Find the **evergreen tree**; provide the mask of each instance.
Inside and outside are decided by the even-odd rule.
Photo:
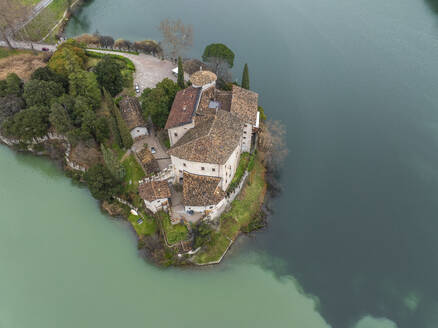
[[[67,110],[60,104],[58,103],[54,103],[51,107],[51,112],[49,116],[49,120],[52,126],[55,127],[56,131],[61,134],[65,134],[73,129],[73,125],[71,119],[68,114]]]
[[[101,94],[98,83],[96,77],[94,73],[80,70],[76,72],[69,75],[70,90],[70,94],[75,97],[82,96],[86,98],[90,106],[94,109],[98,108],[100,104],[101,98]]]
[[[104,161],[108,169],[116,179],[121,180],[124,178],[125,174],[125,170],[123,166],[120,163],[115,153],[110,149],[106,148],[104,144],[101,144],[101,149],[103,156]]]
[[[121,71],[121,65],[117,61],[117,60],[110,56],[106,56],[95,66],[95,71],[97,78],[97,80],[101,87],[106,89],[113,96],[115,96],[123,90],[123,77]]]
[[[84,177],[92,194],[96,199],[103,200],[109,200],[113,196],[120,192],[120,185],[118,181],[114,178],[109,170],[103,164],[97,164],[93,166],[85,173]]]
[[[26,102],[27,106],[41,105],[50,106],[52,99],[60,97],[64,93],[64,89],[61,84],[52,81],[36,80],[31,80],[25,84],[23,96]]]
[[[178,70],[177,83],[180,89],[184,89],[185,88],[184,77],[184,73],[182,61],[181,57],[178,57]]]
[[[131,148],[133,144],[133,140],[125,121],[123,119],[119,109],[114,102],[111,96],[108,91],[104,88],[104,94],[105,98],[107,101],[108,106],[110,106],[111,111],[114,116],[116,120],[120,136],[123,146],[127,149]]]
[[[245,64],[242,77],[242,88],[248,89],[248,90],[250,89],[249,76],[248,66],[249,65]]]

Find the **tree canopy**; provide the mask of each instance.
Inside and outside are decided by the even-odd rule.
[[[242,88],[249,89],[250,89],[249,75],[248,66],[249,65],[245,64],[242,76]]]
[[[120,185],[116,179],[112,175],[108,168],[101,164],[96,164],[87,171],[84,176],[92,195],[97,199],[102,200],[109,200],[112,196],[117,194],[120,190]]]
[[[1,97],[9,95],[21,96],[23,91],[23,81],[19,78],[17,74],[13,73],[9,73],[6,78],[5,80],[0,80],[0,97]]]
[[[31,80],[53,81],[62,85],[66,93],[68,90],[68,79],[64,76],[53,71],[47,66],[44,66],[39,68],[35,70],[31,76]]]
[[[48,65],[50,69],[57,73],[67,77],[72,73],[76,71],[85,69],[85,65],[87,61],[87,57],[84,49],[80,47],[79,43],[73,40],[68,40],[60,45],[51,58]]]
[[[116,59],[110,56],[106,56],[96,65],[95,70],[96,77],[98,82],[101,87],[106,89],[114,97],[123,90],[123,77],[121,71],[121,66]]]
[[[13,116],[7,119],[4,123],[2,127],[6,135],[27,141],[29,141],[33,138],[38,137],[42,137],[47,134],[49,127],[49,115],[50,111],[47,106],[40,105],[36,105],[26,109],[22,110]]]
[[[215,43],[207,46],[204,51],[202,58],[204,62],[209,62],[216,61],[219,59],[223,60],[227,62],[230,68],[232,68],[234,64],[234,61],[235,55],[231,49],[230,49],[225,45],[221,43]]]
[[[185,87],[184,76],[184,72],[183,65],[181,57],[178,57],[178,71],[177,82],[178,86],[180,89],[184,89]]]
[[[61,84],[51,81],[35,80],[31,80],[25,84],[23,96],[26,102],[27,106],[39,105],[43,105],[50,106],[52,99],[60,96],[64,93],[64,89]]]
[[[185,50],[192,46],[193,42],[193,31],[191,25],[184,25],[180,19],[173,21],[168,19],[164,19],[160,24],[159,29],[162,34],[163,38],[163,44],[166,51],[174,58],[178,56],[183,54]]]
[[[144,90],[141,96],[143,115],[146,119],[150,117],[155,126],[160,128],[164,128],[168,116],[175,96],[179,89],[178,85],[171,80],[166,78],[162,81],[156,85],[156,87],[152,89],[148,88]]]
[[[96,77],[94,73],[81,70],[76,72],[69,75],[70,93],[73,97],[82,96],[86,99],[91,107],[95,110],[100,104],[101,98],[101,94],[98,83]]]

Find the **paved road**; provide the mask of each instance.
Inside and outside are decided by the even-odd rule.
[[[46,48],[50,51],[55,51],[57,46],[56,45],[52,45],[37,43],[35,43],[27,41],[16,41],[10,40],[11,45],[15,48],[20,49],[32,49],[32,45],[34,50],[42,51],[42,48]],[[4,41],[0,41],[0,46],[4,47],[8,46],[6,42]]]

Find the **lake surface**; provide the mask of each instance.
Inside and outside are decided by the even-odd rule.
[[[239,78],[245,61],[249,64],[252,89],[260,93],[260,101],[269,117],[283,122],[287,127],[290,153],[280,179],[284,191],[273,203],[274,212],[267,229],[241,241],[222,266],[200,271],[160,270],[138,258],[132,232],[127,226],[104,216],[86,190],[74,186],[52,165],[45,160],[14,154],[5,148],[0,148],[1,177],[0,198],[0,327],[135,326],[183,326],[258,327],[429,328],[438,327],[438,2],[433,0],[348,1],[344,0],[251,0],[211,2],[192,0],[93,0],[68,24],[67,35],[94,32],[132,39],[161,39],[156,27],[163,18],[178,18],[193,25],[195,43],[188,55],[199,57],[206,44],[222,41],[236,52],[235,77]]]

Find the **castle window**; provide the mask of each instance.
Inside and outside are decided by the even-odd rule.
[[[186,167],[186,163],[183,163],[183,166]]]
[[[177,137],[179,135],[176,133],[174,133],[174,136]]]
[[[215,172],[215,168],[212,168],[212,172]]]
[[[205,170],[205,167],[201,167],[201,170]]]

